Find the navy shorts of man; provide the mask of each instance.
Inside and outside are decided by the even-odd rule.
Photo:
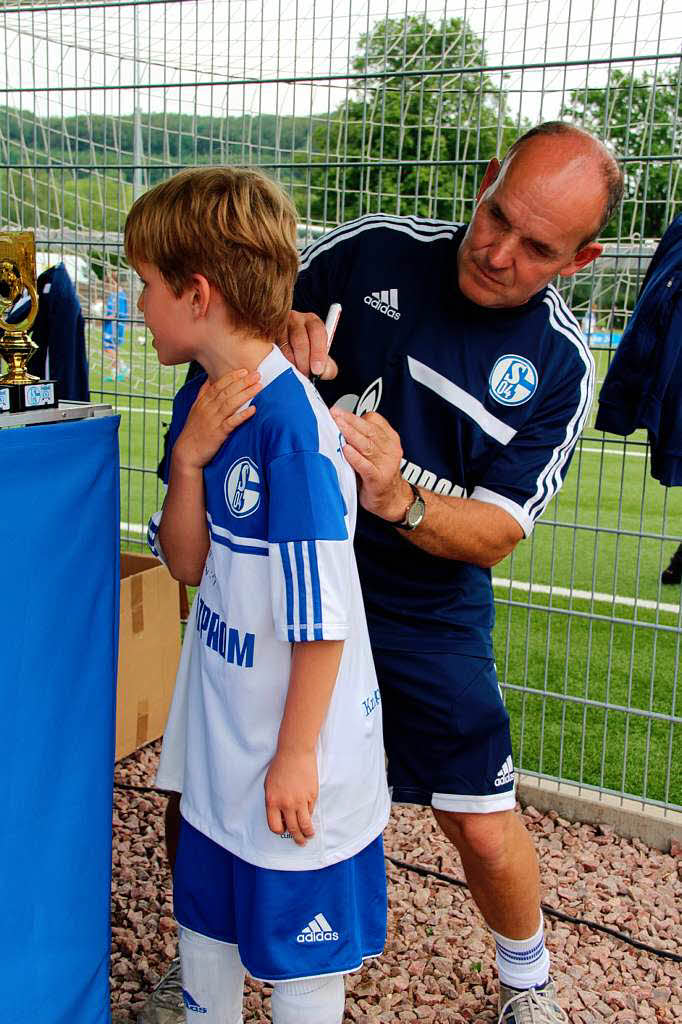
[[[322,374],[320,388],[346,441],[345,454],[358,476],[361,511],[356,532],[356,550],[381,694],[389,778],[394,800],[431,806],[439,825],[459,851],[469,888],[497,942],[501,1024],[566,1022],[549,971],[540,903],[538,862],[531,840],[514,808],[514,774],[508,719],[498,687],[491,638],[494,616],[490,570],[525,537],[561,485],[592,400],[594,366],[582,332],[550,281],[574,274],[601,254],[597,237],[622,196],[622,175],[604,145],[576,127],[554,122],[539,126],[514,144],[501,162],[489,163],[469,226],[412,217],[371,215],[343,225],[312,244],[303,254],[285,351],[304,373]],[[344,308],[328,360],[323,319],[332,301]]]

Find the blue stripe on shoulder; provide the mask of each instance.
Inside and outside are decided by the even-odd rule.
[[[258,547],[245,544],[241,544],[234,541],[211,530],[210,531],[210,536],[212,540],[219,544],[224,546],[237,553],[248,554],[269,557],[269,551],[267,547]]]
[[[319,433],[317,419],[304,385],[291,368],[281,373],[258,395],[254,398],[253,403],[257,408],[267,455],[266,461],[270,462],[282,455],[297,451],[319,451]]]

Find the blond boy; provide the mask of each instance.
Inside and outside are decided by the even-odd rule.
[[[180,389],[173,406],[169,487],[162,512],[150,520],[150,544],[176,578],[200,588],[187,632],[157,783],[181,794],[182,821],[174,875],[174,893],[187,1019],[226,1024],[240,1023],[244,973],[273,984],[273,1020],[278,1024],[340,1024],[343,1016],[343,975],[383,949],[386,900],[381,832],[388,818],[379,700],[352,546],[356,512],[355,477],[342,455],[343,440],[314,387],[284,359],[274,341],[285,332],[298,265],[293,206],[277,185],[251,169],[215,168],[184,171],[139,198],[128,215],[125,238],[127,256],[145,284],[139,302],[161,363],[168,365],[197,360],[206,371]]]

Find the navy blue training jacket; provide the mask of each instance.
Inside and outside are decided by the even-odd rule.
[[[516,519],[526,535],[560,488],[592,401],[594,367],[583,332],[555,289],[549,285],[520,308],[486,309],[467,300],[458,289],[456,257],[466,227],[449,222],[376,214],[343,225],[305,249],[294,297],[294,309],[315,312],[324,319],[331,302],[341,302],[343,311],[331,351],[340,366],[337,379],[319,384],[322,397],[359,413],[376,410],[399,432],[404,453],[402,476],[421,487],[444,495],[467,496],[500,506]],[[413,545],[395,529],[359,508],[355,545],[373,646],[394,649],[452,650],[489,657],[494,614],[490,571],[467,563],[435,557]]]
[[[651,447],[651,474],[665,486],[682,485],[682,214],[672,222],[664,235],[652,259],[633,313],[614,356],[600,392],[596,429],[627,436],[638,428],[647,428]]]

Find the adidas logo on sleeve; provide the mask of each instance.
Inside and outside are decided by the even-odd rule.
[[[513,763],[511,755],[508,755],[506,759],[497,774],[494,783],[495,787],[501,787],[514,783],[514,772]]]
[[[296,940],[299,943],[314,943],[330,941],[338,941],[339,937],[338,932],[332,930],[332,927],[322,913],[318,913],[301,932],[297,935]]]

